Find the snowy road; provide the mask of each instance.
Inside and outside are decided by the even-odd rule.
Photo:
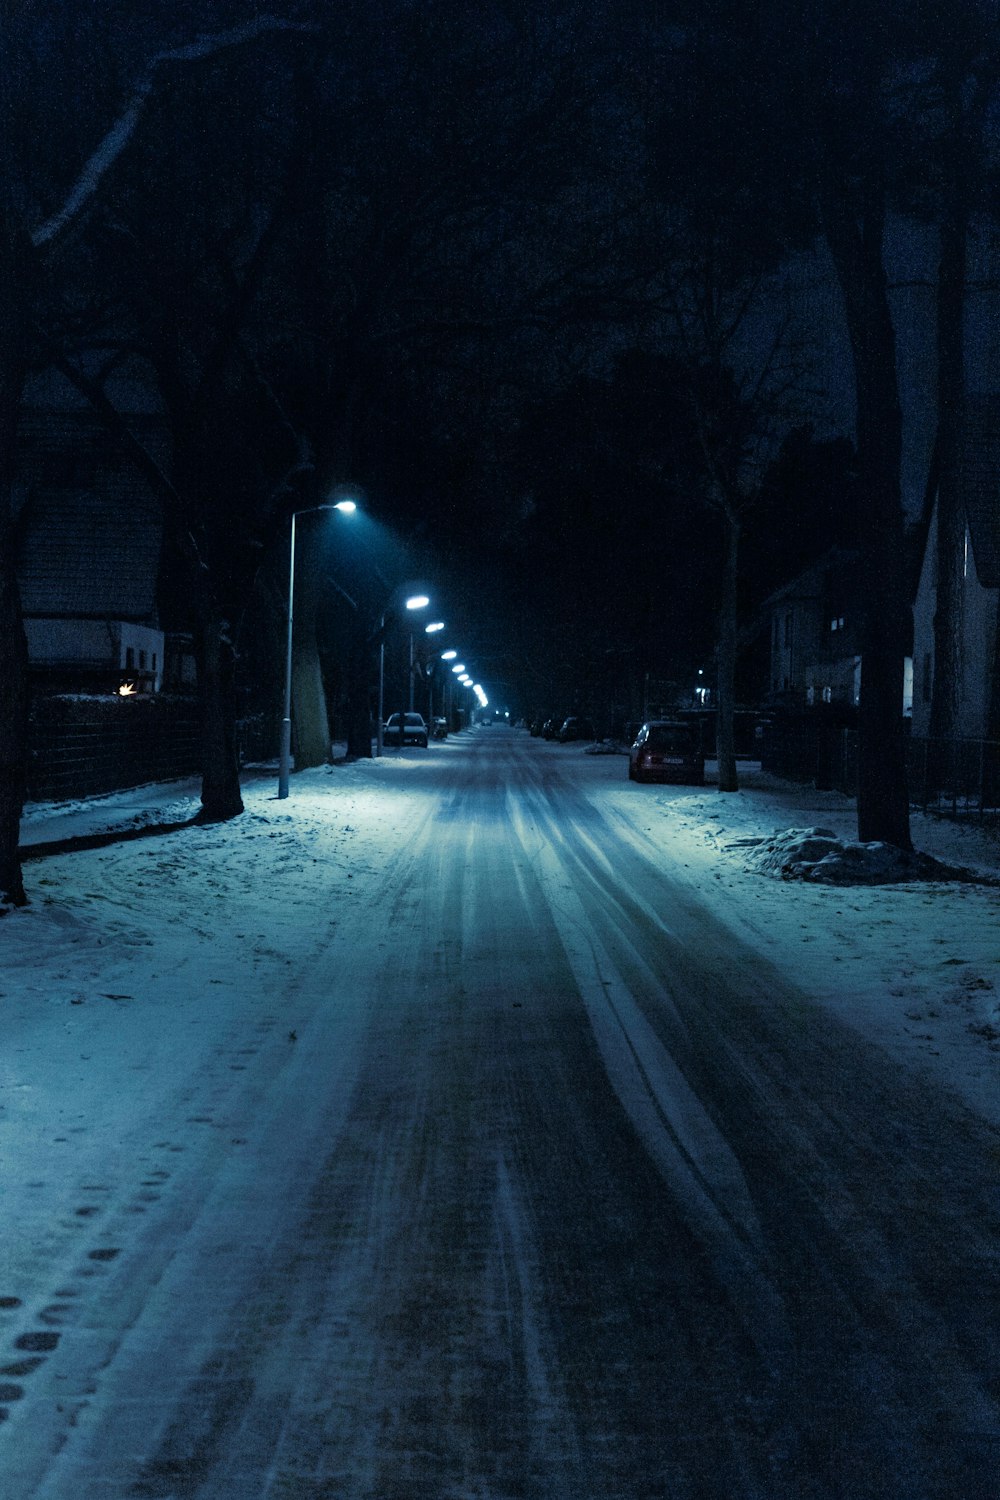
[[[345,821],[331,775],[326,824],[273,801],[232,834],[208,828],[47,861],[37,867],[71,906],[35,981],[6,986],[11,1050],[3,1071],[7,1119],[37,1137],[28,1171],[4,1154],[0,1495],[6,1500],[837,1500],[994,1500],[1000,1493],[1000,1142],[996,1129],[839,1023],[722,922],[675,866],[671,848],[571,774],[576,751],[498,729],[400,756],[382,774],[386,822],[374,843]]]

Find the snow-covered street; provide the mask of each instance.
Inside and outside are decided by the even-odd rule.
[[[0,1269],[0,1494],[8,1500],[695,1500],[977,1500],[1000,1493],[1000,886],[983,881],[845,887],[783,881],[746,867],[777,829],[823,827],[850,838],[854,811],[843,797],[749,779],[741,794],[629,784],[624,760],[494,727],[371,761],[302,773],[281,803],[270,780],[248,782],[244,817],[27,861],[31,905],[0,920],[0,1168],[4,1223]],[[190,787],[27,812],[24,843],[190,817],[197,808]],[[916,844],[996,879],[1000,854],[989,834],[914,817]]]

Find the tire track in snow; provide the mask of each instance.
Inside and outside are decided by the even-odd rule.
[[[588,918],[557,847],[566,841],[546,809],[535,801],[531,823],[518,798],[508,798],[508,817],[543,891],[581,995],[611,1085],[645,1147],[674,1196],[688,1228],[708,1247],[719,1277],[760,1353],[774,1369],[782,1363],[790,1341],[781,1297],[764,1269],[765,1247],[760,1226],[741,1165],[642,1012]]]

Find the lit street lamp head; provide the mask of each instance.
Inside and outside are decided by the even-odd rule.
[[[405,606],[407,610],[417,610],[425,608],[429,605],[430,601],[429,597],[425,595],[417,595],[409,597],[405,602]]]
[[[294,594],[296,553],[296,522],[298,517],[325,511],[335,510],[346,515],[353,515],[357,510],[357,502],[346,495],[339,500],[293,511],[291,517],[286,645],[285,687],[284,692],[284,714],[281,724],[279,751],[279,774],[278,799],[284,799],[288,797],[291,760],[291,712]]]

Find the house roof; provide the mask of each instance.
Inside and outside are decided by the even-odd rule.
[[[832,586],[839,591],[857,591],[858,553],[852,550],[836,547],[830,549],[813,564],[766,598],[759,609],[763,614],[794,601],[822,600]]]
[[[969,397],[961,452],[962,486],[974,559],[979,580],[984,587],[1000,587],[1000,395]]]
[[[99,492],[40,488],[33,492],[21,512],[17,571],[24,615],[152,620],[155,616],[161,530],[158,508],[142,487],[122,476],[117,482],[105,482]]]

